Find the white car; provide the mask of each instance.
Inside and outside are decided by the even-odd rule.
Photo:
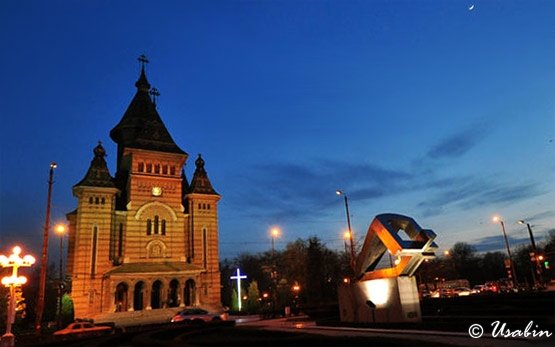
[[[456,295],[461,296],[469,296],[471,293],[471,289],[466,287],[458,287],[453,290],[453,291]]]

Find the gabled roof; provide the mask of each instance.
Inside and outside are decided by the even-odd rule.
[[[209,179],[206,171],[204,168],[205,162],[199,153],[197,160],[195,161],[196,167],[189,189],[188,193],[191,194],[193,193],[200,194],[219,195],[213,188]]]
[[[78,183],[74,187],[82,186],[97,187],[116,188],[113,179],[109,172],[106,162],[104,158],[106,156],[106,152],[102,145],[100,140],[98,144],[94,149],[94,157],[86,174],[84,178]]]
[[[110,136],[118,145],[126,147],[172,153],[187,154],[178,147],[172,138],[161,119],[152,100],[149,95],[150,85],[146,77],[145,71],[143,66],[139,78],[135,84],[137,91],[131,102],[119,123],[111,130]]]

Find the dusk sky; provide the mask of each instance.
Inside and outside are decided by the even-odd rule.
[[[504,218],[512,247],[529,241],[526,227],[515,222],[526,218],[540,241],[555,225],[555,1],[438,1],[366,1],[1,1],[0,6],[0,77],[0,112],[2,123],[0,142],[0,254],[17,242],[36,255],[40,253],[46,205],[49,162],[56,161],[52,222],[61,221],[78,205],[71,188],[84,177],[99,139],[104,144],[111,173],[115,173],[116,147],[108,132],[119,122],[134,94],[140,66],[136,58],[143,53],[150,59],[146,72],[150,83],[160,91],[157,109],[176,143],[189,154],[186,170],[191,179],[197,154],[203,155],[209,177],[222,198],[219,207],[220,254],[222,258],[270,249],[269,229],[275,225],[283,229],[278,248],[295,239],[318,235],[329,247],[342,250],[346,219],[343,200],[334,193],[339,187],[348,194],[355,236],[362,239],[374,215],[389,212],[410,215],[423,227],[435,230],[439,247],[446,250],[459,240],[477,245],[477,250],[505,250],[500,227],[490,220],[497,213]]]

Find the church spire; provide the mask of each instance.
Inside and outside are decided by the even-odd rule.
[[[203,160],[200,153],[196,161],[195,160],[196,169],[192,178],[189,190],[189,194],[193,193],[200,194],[219,195],[213,188],[209,179],[206,171],[204,167],[205,163],[204,158]]]
[[[150,86],[145,73],[145,66],[149,60],[142,54],[138,59],[141,64],[141,70],[139,78],[135,84],[137,91],[121,120],[110,132],[110,136],[118,145],[118,170],[124,147],[188,155],[177,146],[162,121],[154,103],[149,94]],[[155,97],[159,95],[157,89],[153,94]]]
[[[112,176],[110,174],[105,160],[106,152],[100,141],[99,141],[97,146],[93,149],[94,157],[86,174],[84,178],[80,182],[75,185],[75,187],[80,186],[98,187],[102,187],[115,188]]]

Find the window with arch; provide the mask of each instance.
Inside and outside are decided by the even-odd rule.
[[[159,217],[157,214],[154,218],[154,234],[159,234]]]
[[[105,199],[103,196],[101,199],[101,204],[105,204]]]
[[[152,165],[151,163],[147,163],[146,166],[146,171],[147,173],[151,173],[152,171]]]
[[[99,197],[95,197],[95,204],[99,204]]]
[[[97,247],[98,233],[98,227],[95,225],[93,228],[92,242],[91,257],[91,267],[90,271],[91,273],[91,277],[94,277],[96,270]]]
[[[144,172],[144,162],[139,162],[138,165],[138,171],[140,172]]]
[[[162,173],[164,174],[168,174],[168,165],[163,165],[162,168]]]
[[[146,228],[147,235],[151,235],[152,233],[152,221],[151,219],[147,219]]]
[[[204,267],[206,270],[207,266],[207,229],[205,228],[203,228],[203,259]]]
[[[175,166],[171,166],[170,169],[170,175],[175,175],[176,170]]]
[[[89,203],[92,204],[93,204],[93,197],[90,197],[89,199]]]
[[[155,164],[154,168],[154,172],[157,174],[161,173],[160,172],[160,166],[159,164]]]
[[[166,234],[166,221],[167,220],[163,219],[161,221],[161,234],[165,236]]]

